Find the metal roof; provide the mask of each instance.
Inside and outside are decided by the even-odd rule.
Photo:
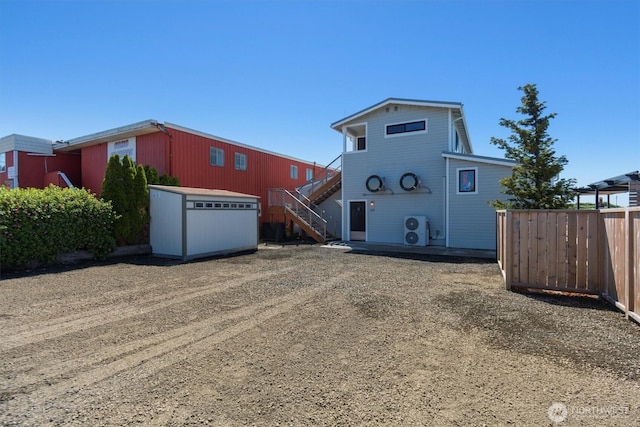
[[[202,196],[224,197],[247,198],[261,198],[258,196],[218,189],[211,189],[191,187],[182,187],[158,185],[153,184],[148,186],[149,188],[178,194]]]
[[[595,182],[584,187],[577,188],[576,191],[580,194],[591,194],[593,195],[598,194],[602,195],[611,194],[616,194],[629,192],[631,181],[640,181],[640,171],[636,170],[625,174]]]

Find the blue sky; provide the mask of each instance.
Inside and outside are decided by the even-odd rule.
[[[108,1],[0,0],[0,136],[16,133],[57,140],[69,139],[151,118],[171,122],[255,146],[324,164],[335,158],[342,150],[342,136],[329,128],[329,124],[389,97],[463,102],[475,154],[503,158],[503,152],[488,142],[492,136],[507,137],[509,132],[497,125],[501,117],[519,119],[515,111],[520,102],[519,86],[535,82],[550,112],[558,113],[548,132],[558,140],[554,148],[570,160],[562,177],[577,179],[580,186],[640,168],[640,2],[634,0],[566,1],[525,0],[335,1],[112,0]]]

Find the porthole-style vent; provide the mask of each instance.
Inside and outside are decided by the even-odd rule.
[[[419,177],[413,173],[406,173],[401,176],[400,180],[400,184],[401,188],[405,191],[412,191],[417,189],[420,183]]]
[[[366,183],[366,187],[368,191],[374,193],[379,191],[384,190],[384,184],[383,180],[380,176],[376,175],[372,175],[367,178]]]

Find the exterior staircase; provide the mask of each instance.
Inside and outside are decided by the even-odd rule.
[[[340,155],[323,170],[319,179],[313,179],[296,189],[294,193],[284,189],[269,189],[269,209],[282,208],[286,224],[290,220],[317,242],[323,243],[334,238],[327,230],[327,221],[313,210],[322,202],[341,189],[342,183],[340,165],[332,167],[332,165],[340,160]]]

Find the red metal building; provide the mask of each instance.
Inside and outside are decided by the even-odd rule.
[[[79,153],[54,152],[51,140],[13,134],[0,139],[0,183],[12,188],[23,187],[43,188],[51,184],[66,187],[71,182],[77,186],[81,186],[81,161]]]
[[[243,144],[169,123],[159,123],[153,119],[69,140],[54,147],[55,153],[79,153],[81,158],[81,185],[96,193],[100,193],[108,158],[113,154],[127,154],[139,164],[152,166],[157,169],[159,175],[166,174],[178,177],[181,186],[212,189],[219,189],[260,196],[264,209],[268,200],[268,188],[278,188],[295,189],[323,171],[324,167],[316,164]],[[263,214],[261,222],[279,222],[281,218],[266,218]]]

